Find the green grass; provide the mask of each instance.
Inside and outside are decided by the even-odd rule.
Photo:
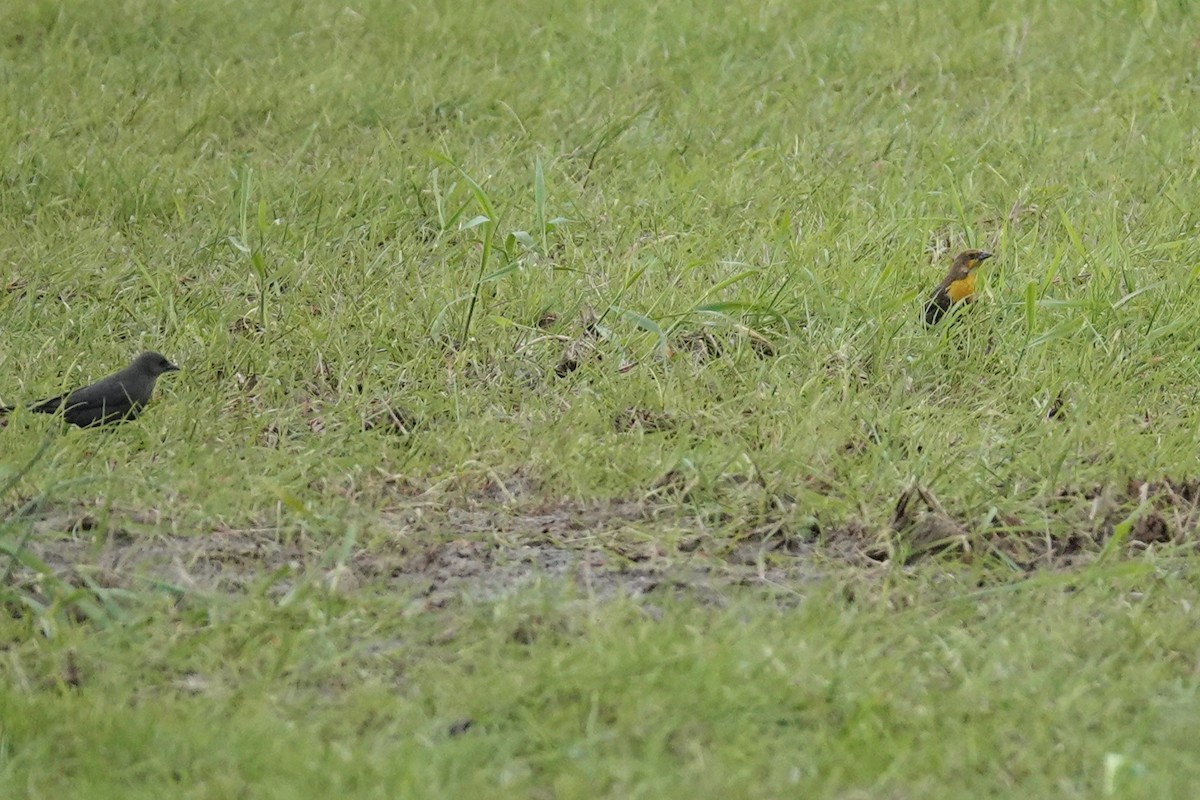
[[[29,536],[35,553],[73,536],[86,568],[113,542],[246,539],[303,553],[294,576],[464,540],[502,553],[545,544],[538,515],[628,503],[650,509],[644,518],[550,538],[578,557],[594,552],[667,571],[710,568],[765,530],[803,541],[812,577],[785,586],[798,611],[763,585],[724,589],[720,611],[686,590],[653,621],[639,604],[517,588],[426,609],[378,572],[340,593],[309,587],[281,595],[273,572],[231,595],[149,581],[132,566],[30,585],[31,556],[5,596],[26,603],[4,624],[0,777],[31,796],[161,796],[166,780],[199,798],[241,793],[459,796],[494,786],[510,796],[1087,796],[1182,796],[1194,780],[1193,570],[1194,504],[1160,484],[1200,476],[1197,188],[1197,15],[1186,2],[759,3],[601,5],[530,0],[471,9],[443,3],[160,1],[84,4],[12,0],[0,19],[0,402],[29,401],[104,375],[148,347],[180,363],[137,424],[54,436],[54,420],[18,411],[0,434],[0,553]],[[931,490],[970,543],[971,555],[863,568],[878,541],[907,554],[889,527],[898,495],[915,482]],[[964,246],[992,249],[977,307],[931,332],[921,325],[921,303]],[[1090,567],[1020,584],[1025,563],[976,557],[998,527]],[[1139,520],[1157,514],[1176,544],[1124,559]],[[514,617],[541,618],[552,634],[520,647],[509,641]],[[70,692],[47,680],[72,652],[89,678]],[[363,425],[389,407],[401,412],[410,433]],[[790,569],[798,558],[770,550],[757,567]],[[707,332],[721,353],[698,358],[687,345]],[[871,598],[866,612],[839,599],[842,583]],[[559,377],[555,369],[582,336],[578,369]],[[479,725],[449,742],[444,727],[467,715]],[[893,614],[880,579],[907,599]]]
[[[53,648],[34,638],[10,646],[4,658],[11,686],[0,699],[7,745],[0,780],[35,797],[265,796],[368,796],[661,797],[897,796],[1184,797],[1200,775],[1192,758],[1197,698],[1194,656],[1200,637],[1187,609],[1198,601],[1195,568],[1164,565],[981,592],[888,586],[850,603],[837,591],[819,591],[789,609],[734,602],[722,610],[684,605],[598,604],[584,596],[543,593],[489,605],[455,607],[454,619],[406,614],[404,603],[376,596],[369,604],[302,594],[285,604],[252,601],[150,611],[123,627],[100,634],[76,628],[59,631]],[[457,737],[449,729],[466,719],[472,725]]]

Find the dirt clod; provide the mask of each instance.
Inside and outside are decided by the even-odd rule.
[[[474,725],[474,720],[470,718],[462,718],[452,723],[448,728],[448,736],[455,738],[467,733]]]

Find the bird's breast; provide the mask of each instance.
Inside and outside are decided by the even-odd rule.
[[[947,288],[947,292],[953,302],[957,303],[962,300],[970,297],[974,294],[976,285],[976,278],[974,274],[970,274],[964,278],[951,282]]]

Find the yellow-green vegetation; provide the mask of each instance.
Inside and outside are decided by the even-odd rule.
[[[770,2],[607,4],[527,0],[471,7],[442,2],[202,0],[9,0],[0,18],[0,405],[33,402],[108,374],[148,347],[181,365],[138,421],[102,430],[65,430],[53,419],[18,408],[0,431],[0,553],[6,620],[0,627],[0,789],[24,797],[300,796],[739,797],[1187,796],[1196,779],[1196,534],[1200,480],[1198,289],[1200,19],[1187,2]],[[926,330],[922,307],[956,252],[988,249],[976,302]]]

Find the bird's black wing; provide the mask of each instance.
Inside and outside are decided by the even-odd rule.
[[[140,407],[131,400],[125,387],[118,381],[102,381],[95,384],[78,389],[70,393],[45,400],[32,407],[34,412],[53,414],[61,411],[65,420],[72,424],[83,427],[119,420],[136,414]]]
[[[69,423],[83,427],[110,422],[135,416],[143,404],[135,402],[130,396],[126,386],[122,382],[106,380],[77,390],[59,401],[64,417]]]
[[[925,308],[925,322],[927,326],[935,325],[952,305],[952,301],[946,288],[941,287],[928,302]]]

